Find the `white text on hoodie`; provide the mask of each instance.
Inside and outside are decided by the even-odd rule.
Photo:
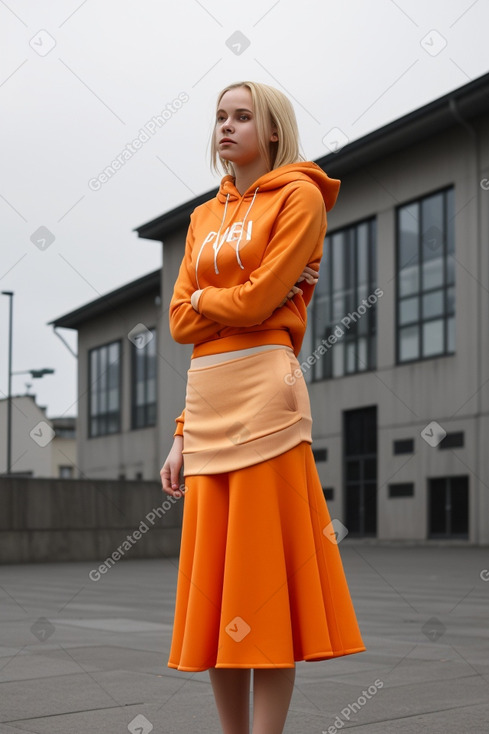
[[[242,239],[244,222],[234,222],[231,226],[227,227],[222,235],[218,244],[219,248],[225,241],[230,242]],[[249,220],[247,223],[246,234],[246,240],[250,241],[252,234],[252,229],[253,221]],[[216,231],[211,231],[206,237],[202,245],[204,245],[216,238],[218,234]]]

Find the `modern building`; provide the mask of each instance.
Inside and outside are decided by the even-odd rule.
[[[37,405],[35,394],[12,395],[11,420],[10,434],[11,438],[11,475],[39,477],[73,478],[77,477],[76,436],[76,418],[68,416],[48,418],[44,407]],[[9,429],[8,422],[8,399],[3,397],[0,401],[0,434],[1,438],[0,474],[6,474],[8,466],[7,450],[8,442],[7,437]]]
[[[160,444],[157,416],[158,408],[161,422],[165,423],[163,383],[157,377],[157,366],[164,358],[162,350],[162,327],[160,287],[161,270],[157,270],[107,294],[51,322],[55,329],[63,328],[76,329],[78,333],[78,460],[79,478],[157,479],[164,451]]]
[[[330,175],[343,181],[338,202],[330,215],[320,278],[309,312],[308,330],[299,361],[309,388],[313,413],[314,452],[331,514],[352,535],[394,540],[456,539],[477,544],[489,544],[489,468],[484,449],[489,419],[489,74],[315,161]],[[80,415],[78,445],[79,462],[85,476],[156,475],[171,444],[175,416],[182,410],[191,347],[173,343],[168,329],[168,307],[183,252],[190,211],[216,193],[212,190],[137,228],[139,237],[163,242],[164,269],[108,295],[121,305],[110,307],[101,299],[55,321],[53,325],[79,329]],[[137,325],[142,332],[139,352],[128,335]]]

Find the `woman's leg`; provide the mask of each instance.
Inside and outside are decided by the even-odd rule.
[[[250,669],[241,669],[209,668],[209,674],[221,723],[224,734],[249,734],[250,677]]]
[[[294,686],[295,674],[295,667],[293,668],[261,669],[254,669],[253,688],[253,723],[252,734],[282,734],[286,719]]]

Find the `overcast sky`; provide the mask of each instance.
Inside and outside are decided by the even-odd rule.
[[[274,85],[289,95],[297,113],[304,155],[312,160],[328,153],[329,131],[338,127],[345,141],[355,139],[489,72],[489,5],[486,0],[345,0],[338,2],[315,0],[253,0],[223,3],[217,0],[65,1],[0,0],[0,29],[3,57],[0,69],[1,169],[0,198],[0,290],[14,291],[14,371],[54,367],[55,375],[32,381],[28,375],[13,376],[13,394],[23,394],[28,381],[49,416],[76,415],[76,361],[47,323],[162,265],[161,244],[138,239],[133,229],[218,184],[209,169],[208,144],[217,92],[229,82],[250,79]],[[7,393],[8,297],[0,295],[0,395]],[[117,157],[124,162],[108,181],[98,177]],[[75,350],[77,333],[62,330]]]

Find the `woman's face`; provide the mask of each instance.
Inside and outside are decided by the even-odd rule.
[[[238,87],[227,91],[221,98],[216,115],[215,142],[220,158],[230,162],[239,167],[253,163],[261,158],[258,146],[258,137],[250,90],[245,87]]]

